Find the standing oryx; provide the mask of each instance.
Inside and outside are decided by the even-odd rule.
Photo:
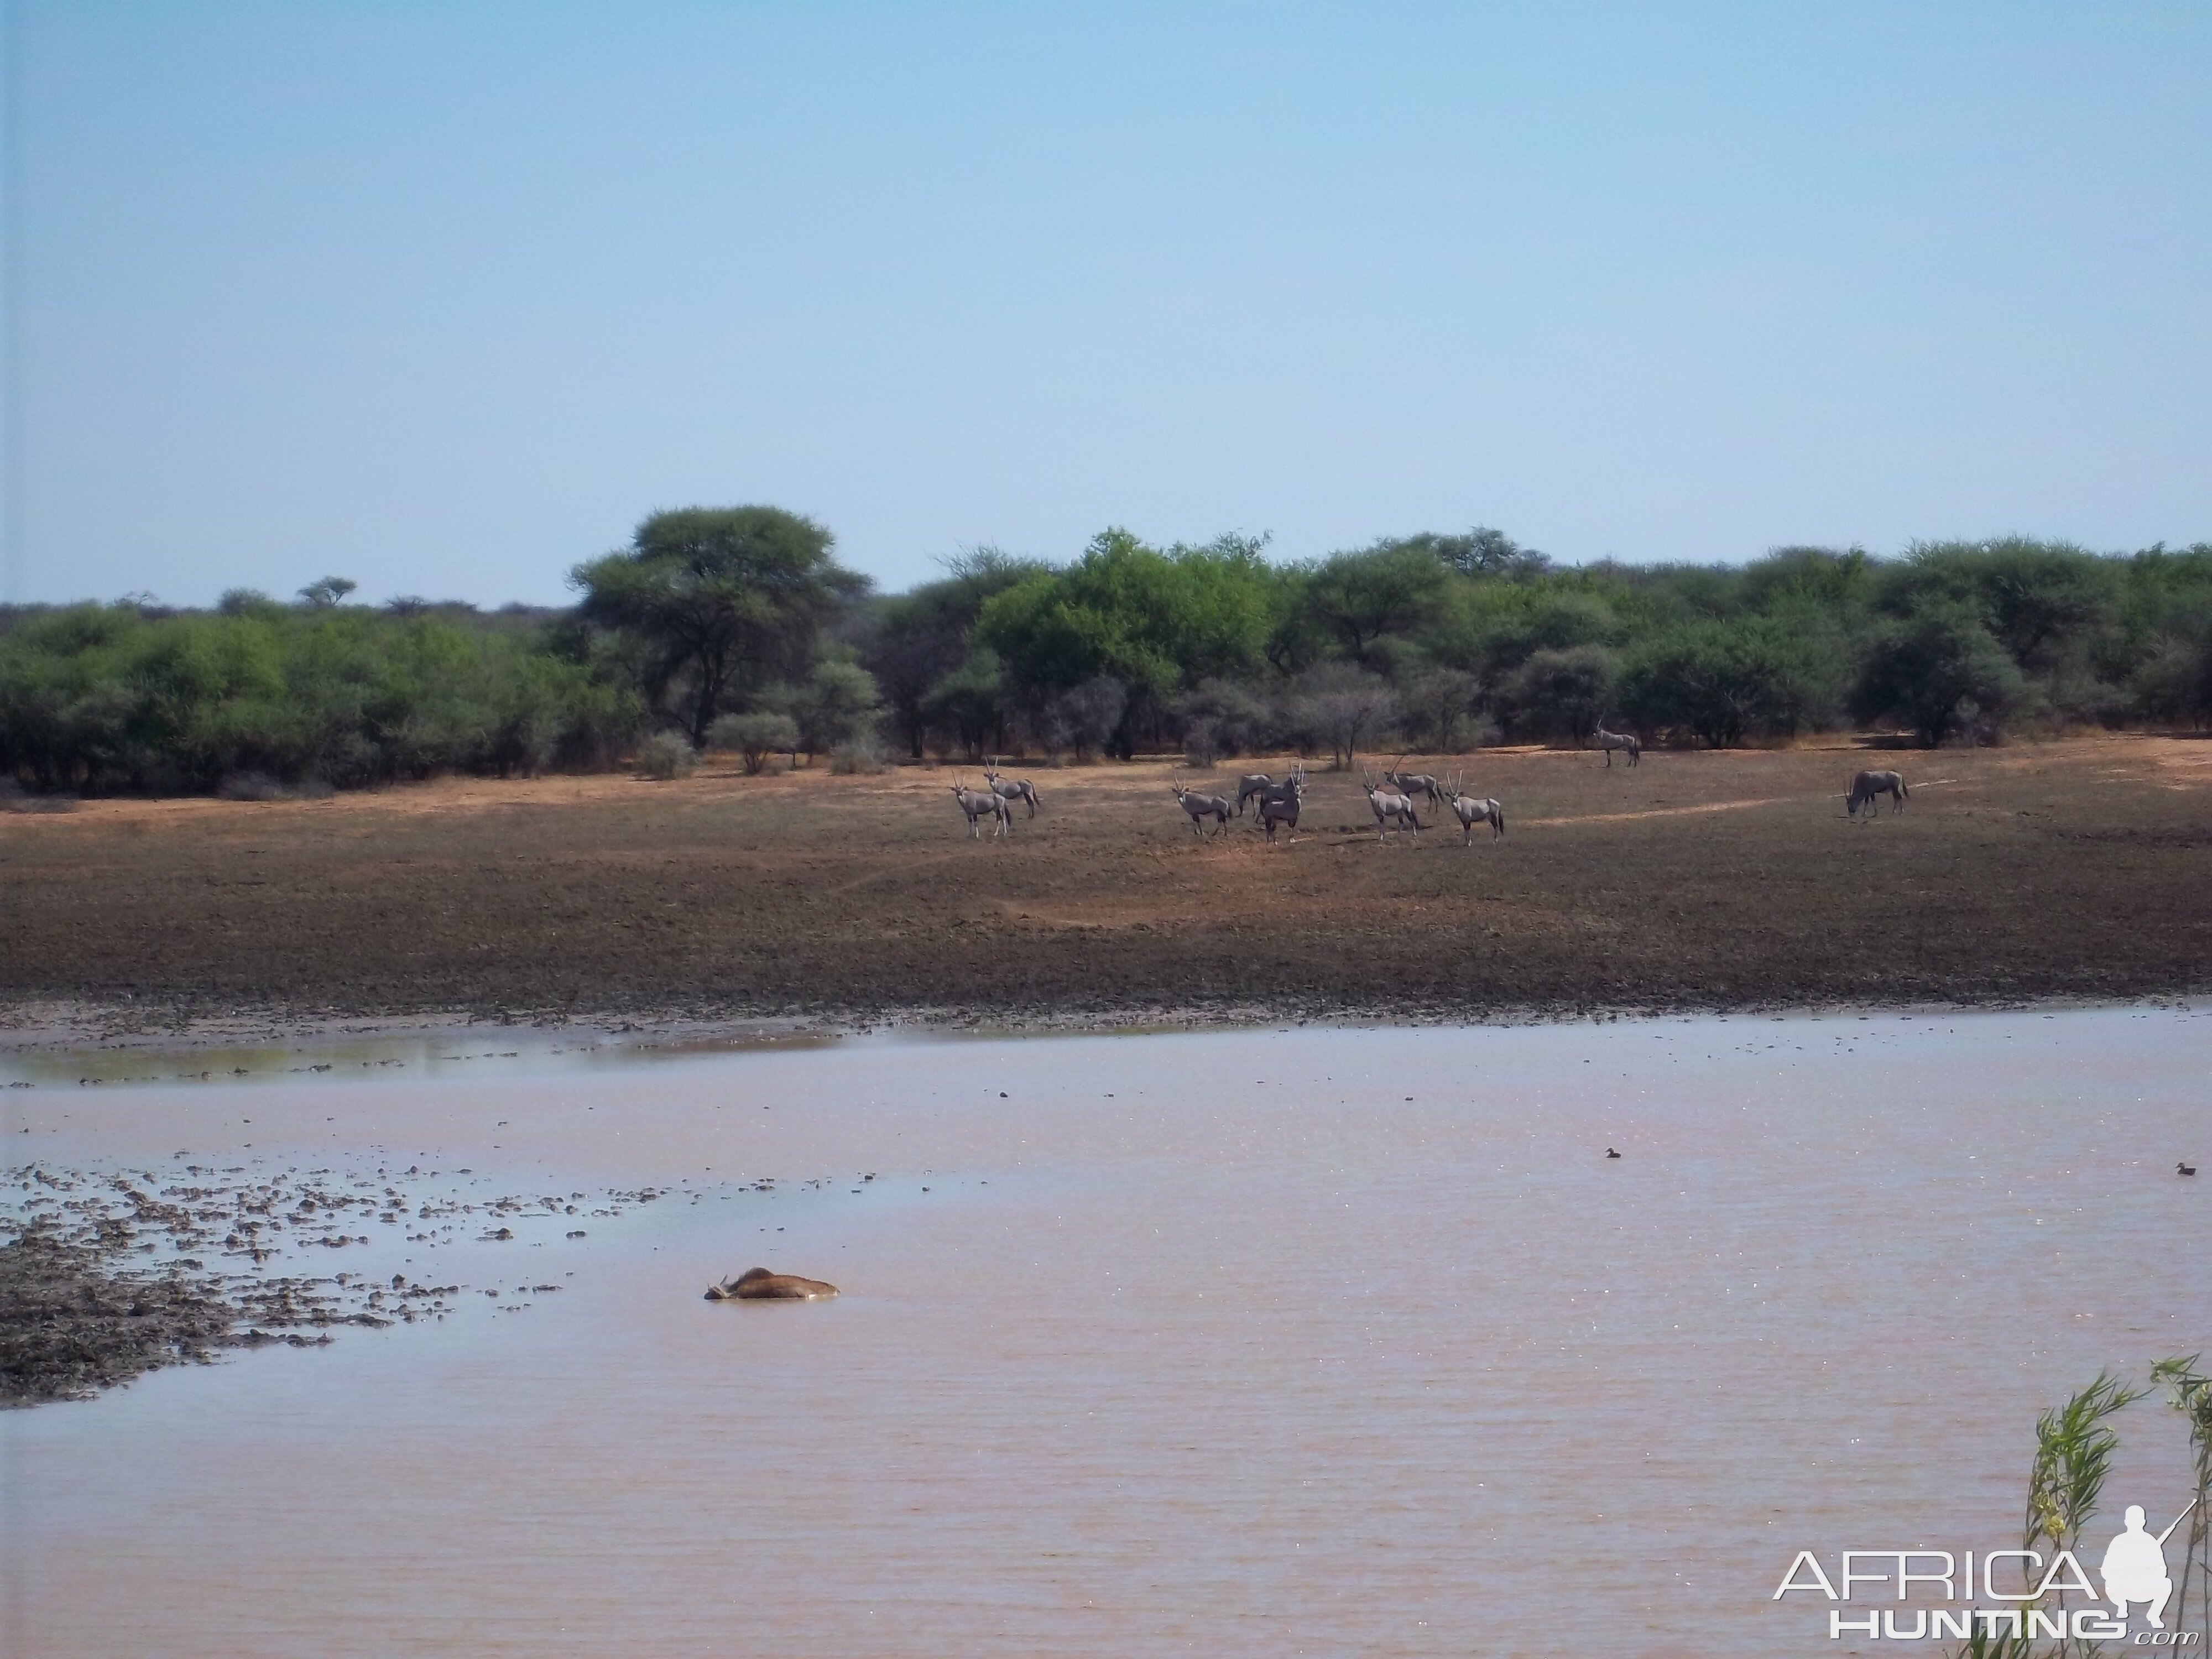
[[[1243,817],[1246,800],[1257,797],[1264,805],[1266,801],[1293,793],[1302,794],[1305,783],[1305,769],[1301,757],[1282,783],[1275,783],[1268,774],[1245,775],[1240,777],[1237,805],[1237,815]]]
[[[1378,826],[1378,842],[1387,840],[1387,828],[1395,822],[1410,827],[1417,842],[1419,828],[1413,799],[1407,794],[1379,785],[1363,770],[1364,787]]]
[[[1001,777],[997,769],[998,757],[993,757],[986,763],[985,774],[988,787],[1010,804],[1017,800],[1027,802],[1029,817],[1033,818],[1038,810],[1039,798],[1034,785],[1027,779],[1006,779]]]
[[[973,838],[981,838],[980,820],[988,815],[994,820],[994,837],[1011,834],[1011,814],[1007,800],[994,790],[974,791],[956,781],[951,786],[957,803],[966,816]]]
[[[1599,748],[1606,752],[1606,765],[1610,768],[1613,751],[1620,751],[1626,754],[1631,765],[1640,764],[1641,742],[1634,734],[1618,733],[1608,731],[1601,719],[1597,724],[1593,733],[1593,740]]]
[[[1225,834],[1227,822],[1234,812],[1233,804],[1227,798],[1193,792],[1177,785],[1171,785],[1170,788],[1178,804],[1189,817],[1194,833],[1204,836],[1202,820],[1210,816],[1215,818],[1221,832]]]
[[[1442,781],[1432,775],[1405,773],[1396,769],[1404,760],[1401,755],[1399,763],[1382,775],[1382,781],[1408,796],[1423,795],[1431,805],[1447,804],[1448,799]]]
[[[1473,824],[1487,821],[1492,826],[1494,840],[1505,835],[1505,826],[1501,804],[1494,799],[1472,797],[1465,793],[1460,779],[1455,777],[1449,787],[1449,805],[1463,826],[1463,845],[1471,844]]]
[[[1855,817],[1862,804],[1868,808],[1869,820],[1879,813],[1878,798],[1886,793],[1891,796],[1893,814],[1902,810],[1910,792],[1899,771],[1886,770],[1861,770],[1854,778],[1846,800],[1847,814]]]
[[[1294,838],[1303,803],[1303,775],[1295,775],[1285,785],[1271,790],[1261,798],[1257,811],[1258,818],[1266,833],[1267,841],[1272,844],[1279,824],[1285,826]]]

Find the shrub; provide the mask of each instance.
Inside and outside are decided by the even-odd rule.
[[[1120,726],[1128,702],[1127,688],[1113,676],[1094,676],[1060,696],[1054,708],[1056,726],[1073,749],[1079,761],[1086,761],[1109,743]]]
[[[696,766],[696,755],[687,740],[674,732],[665,732],[656,734],[641,745],[636,757],[635,768],[637,776],[653,781],[671,781],[690,775]]]
[[[1219,678],[1206,679],[1179,700],[1176,711],[1185,727],[1185,751],[1197,764],[1208,764],[1223,757],[1256,751],[1263,744],[1268,726],[1268,711],[1260,697],[1241,684]]]
[[[1330,750],[1336,769],[1349,769],[1360,749],[1382,738],[1400,715],[1397,696],[1380,677],[1344,663],[1327,663],[1309,671],[1299,678],[1284,708],[1284,722],[1304,748],[1309,745]]]
[[[863,738],[841,744],[831,751],[830,769],[833,775],[879,774],[886,769],[888,758],[881,744],[873,738]]]
[[[1736,747],[1751,733],[1796,729],[1814,695],[1785,646],[1753,623],[1699,621],[1671,629],[1638,649],[1622,678],[1620,693],[1632,719],[1644,730],[1658,727],[1686,730],[1711,748]]]
[[[711,746],[735,750],[740,754],[745,773],[757,775],[764,769],[770,754],[792,751],[800,740],[797,720],[788,714],[764,710],[719,717],[709,729],[708,738]]]
[[[810,755],[821,750],[835,751],[872,741],[883,708],[875,679],[856,664],[838,659],[822,662],[796,690],[792,711],[800,723],[799,737]]]

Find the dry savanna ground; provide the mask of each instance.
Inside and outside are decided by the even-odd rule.
[[[300,1016],[799,1015],[847,1019],[915,1011],[989,1020],[1280,1016],[1474,1017],[1527,1011],[2108,997],[2204,991],[2212,982],[2212,742],[2112,736],[1996,750],[1652,752],[1634,769],[1586,752],[1490,751],[1444,763],[1505,805],[1509,835],[1462,847],[1455,825],[1378,844],[1356,775],[1318,772],[1296,841],[1269,848],[1244,818],[1221,837],[1197,839],[1168,793],[1171,781],[1232,786],[1238,763],[1200,775],[1163,763],[1033,770],[1043,809],[1004,841],[970,841],[950,793],[953,768],[836,778],[820,769],[746,778],[723,766],[668,784],[611,777],[444,781],[316,802],[92,801],[70,814],[0,814],[0,1002],[92,1004],[157,1019],[252,1010]],[[1846,820],[1840,791],[1860,765],[1899,765],[1913,788],[1903,814]]]

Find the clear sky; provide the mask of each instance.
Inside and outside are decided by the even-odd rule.
[[[659,507],[769,501],[819,518],[851,564],[898,588],[976,544],[1063,558],[1109,523],[1163,542],[1267,530],[1292,558],[1412,531],[1491,524],[1562,559],[1736,560],[1791,541],[1899,549],[1911,538],[2027,532],[2110,549],[2212,538],[2212,8],[2203,4],[1077,5],[226,3],[14,0],[7,42],[6,598],[47,600],[145,592],[178,604],[345,574],[369,600],[397,594],[559,602],[566,573]]]

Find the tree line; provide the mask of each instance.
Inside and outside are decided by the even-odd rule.
[[[1270,560],[1264,536],[1158,547],[1112,528],[1061,564],[981,549],[949,562],[942,578],[887,596],[839,562],[824,527],[772,507],[655,513],[623,548],[573,569],[574,606],[490,611],[408,599],[374,607],[349,602],[353,583],[325,577],[287,603],[241,589],[203,611],[137,602],[0,609],[0,789],[172,793],[289,786],[349,787],[453,772],[497,774],[617,766],[649,750],[676,763],[708,746],[740,751],[756,769],[775,752],[830,754],[840,765],[1001,752],[1089,758],[1181,750],[1198,761],[1285,748],[1340,758],[1385,746],[1444,753],[1492,743],[1581,743],[1601,720],[1663,743],[1722,747],[1839,728],[1892,730],[1927,745],[2118,724],[2202,726],[2212,715],[2212,544],[2110,556],[2027,538],[1917,544],[1893,559],[1853,550],[1783,547],[1744,565],[1560,565],[1494,529],[1390,538],[1307,562]]]

